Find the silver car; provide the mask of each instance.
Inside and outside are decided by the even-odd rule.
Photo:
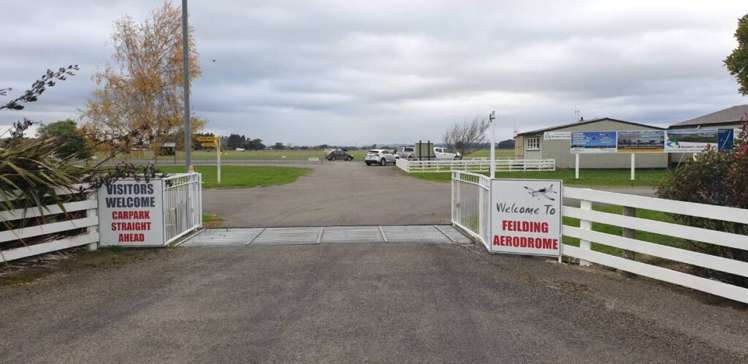
[[[395,155],[392,150],[384,149],[373,149],[368,151],[364,159],[365,163],[369,166],[375,164],[379,165],[384,166],[389,163],[395,163],[396,159]]]

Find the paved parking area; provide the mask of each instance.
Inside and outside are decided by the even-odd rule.
[[[230,227],[271,227],[381,225],[450,224],[450,184],[425,181],[403,175],[399,169],[393,166],[367,166],[362,162],[349,162],[335,162],[305,166],[313,170],[310,174],[302,177],[294,183],[285,185],[246,189],[204,190],[204,208],[206,212],[214,213],[224,219],[224,225]]]
[[[138,260],[119,265],[64,271],[27,284],[0,287],[0,363],[86,362],[91,363],[130,362],[147,363],[177,362],[498,362],[639,363],[643,362],[744,363],[748,360],[748,310],[721,303],[709,303],[701,295],[643,279],[631,279],[609,272],[559,264],[550,259],[488,255],[477,245],[406,243],[329,244],[231,246],[144,250]]]

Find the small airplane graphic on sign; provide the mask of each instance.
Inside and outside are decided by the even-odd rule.
[[[523,186],[532,197],[543,197],[551,201],[555,201],[555,198],[550,196],[550,194],[558,195],[557,194],[559,193],[553,189],[553,184],[552,184],[545,188],[536,189],[533,189],[527,186]]]

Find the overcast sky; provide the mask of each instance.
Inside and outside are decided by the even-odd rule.
[[[320,144],[410,143],[419,139],[439,140],[450,123],[486,116],[491,109],[498,111],[498,137],[510,138],[514,129],[522,131],[574,121],[576,109],[587,119],[606,116],[647,123],[669,124],[746,101],[721,62],[737,44],[733,37],[738,18],[748,12],[746,0],[548,1],[440,1],[436,0],[366,1],[264,1],[190,0],[190,10],[204,75],[193,84],[193,112],[209,121],[208,128],[221,134],[241,133],[273,143]],[[112,61],[112,22],[126,14],[140,21],[161,2],[140,0],[36,0],[32,2],[5,1],[0,16],[0,86],[23,90],[46,69],[76,63],[81,67],[80,75],[53,89],[24,113],[0,112],[0,125],[24,116],[46,122],[77,116],[94,88],[91,75]]]

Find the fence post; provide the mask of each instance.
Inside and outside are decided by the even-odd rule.
[[[633,181],[635,180],[635,167],[636,161],[635,163],[636,158],[636,154],[635,153],[631,153],[630,158],[630,180]]]
[[[451,184],[451,206],[450,204],[451,212],[450,216],[451,218],[451,222],[454,223],[455,219],[455,179],[456,175],[460,172],[453,171],[452,173]]]
[[[591,221],[585,220],[580,220],[580,229],[585,230],[592,230],[592,225]],[[590,201],[582,200],[580,202],[580,208],[583,210],[592,210],[592,204]],[[580,248],[586,250],[591,250],[591,242],[587,240],[580,240]],[[582,266],[590,266],[591,264],[590,262],[580,259],[579,263],[581,267]]]
[[[461,191],[459,182],[461,181],[461,175],[458,171],[457,174],[457,178],[455,182],[455,190],[454,194],[455,198],[454,209],[455,207],[455,213],[454,217],[457,222],[461,222],[461,200],[460,191]]]
[[[623,228],[623,236],[627,238],[636,239],[636,230],[628,228]],[[636,209],[632,207],[624,207],[623,215],[625,216],[636,217]],[[635,260],[635,252],[626,250],[624,250],[624,257],[627,259]]]
[[[86,233],[89,234],[98,233],[98,225],[99,227],[98,221],[99,217],[98,216],[98,209],[88,209],[90,210],[86,210],[86,217],[96,216],[97,220],[97,225],[86,228]],[[97,240],[98,241],[88,244],[87,249],[88,247],[88,251],[96,251],[98,248],[99,241]],[[97,191],[93,192],[97,194]]]

